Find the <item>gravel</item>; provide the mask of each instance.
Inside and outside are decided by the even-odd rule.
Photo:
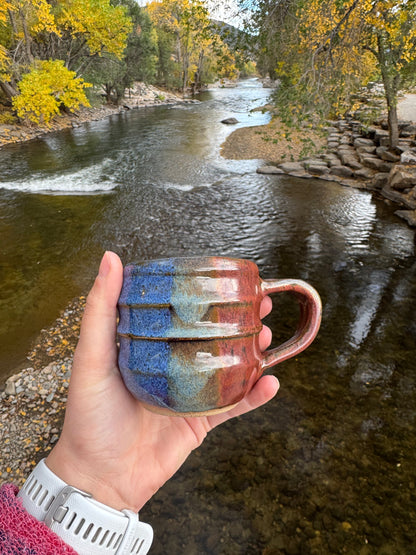
[[[32,350],[28,355],[29,366],[7,379],[0,394],[0,483],[13,482],[20,487],[31,470],[41,458],[46,456],[58,439],[62,426],[72,365],[72,356],[78,337],[81,318],[86,298],[80,297],[72,302],[62,313],[50,328],[42,330],[38,339]]]

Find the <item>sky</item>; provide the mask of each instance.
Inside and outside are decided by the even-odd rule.
[[[212,18],[227,23],[236,27],[242,29],[244,25],[244,18],[240,12],[238,0],[206,0],[206,4]],[[150,0],[136,0],[140,6],[146,5]]]

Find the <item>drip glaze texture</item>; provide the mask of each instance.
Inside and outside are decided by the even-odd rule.
[[[191,257],[156,260],[126,266],[121,294],[119,300],[119,315],[118,334],[120,343],[119,366],[124,382],[133,395],[154,410],[161,413],[190,414],[205,414],[225,410],[240,401],[253,386],[265,369],[303,350],[314,338],[319,328],[320,310],[319,296],[312,287],[298,280],[261,280],[256,264],[247,260],[219,257]],[[259,334],[262,328],[260,317],[260,303],[266,294],[282,290],[293,291],[299,299],[301,314],[298,330],[291,340],[279,348],[261,353],[259,346]]]

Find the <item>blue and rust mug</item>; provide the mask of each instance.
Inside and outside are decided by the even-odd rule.
[[[190,257],[146,261],[125,267],[123,285],[119,301],[119,367],[126,386],[132,394],[150,409],[162,414],[191,415],[204,415],[228,410],[244,397],[266,369],[303,351],[314,339],[319,329],[321,317],[321,301],[315,289],[301,280],[261,280],[256,263],[247,260],[219,257]],[[291,339],[278,347],[262,352],[259,347],[259,334],[262,328],[260,317],[260,303],[267,294],[287,291],[295,294],[300,306],[300,316],[296,332]]]

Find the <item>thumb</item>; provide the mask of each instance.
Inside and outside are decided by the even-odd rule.
[[[116,331],[117,317],[117,302],[120,294],[123,278],[123,268],[120,258],[114,253],[107,250],[102,259],[97,277],[87,299],[81,326],[80,336],[74,357],[74,368],[72,372],[76,372],[77,368],[88,369],[87,373],[83,371],[81,373],[90,377],[98,376],[103,377],[103,372],[112,372],[117,365]]]

